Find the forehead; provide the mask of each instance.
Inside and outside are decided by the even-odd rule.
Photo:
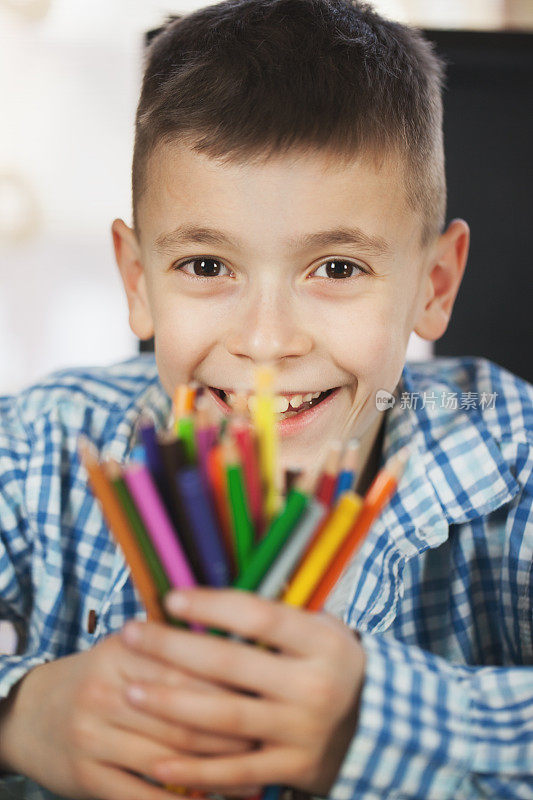
[[[371,237],[399,245],[420,229],[420,220],[407,203],[403,162],[391,156],[380,161],[361,155],[351,160],[323,151],[295,151],[267,157],[227,161],[208,157],[181,143],[164,143],[155,149],[147,162],[145,188],[138,210],[145,245],[152,248],[178,226],[215,227],[243,243],[290,239],[326,229],[356,226]]]

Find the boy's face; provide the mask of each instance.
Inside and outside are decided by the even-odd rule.
[[[228,414],[227,393],[252,390],[254,367],[268,361],[277,369],[276,392],[297,404],[308,394],[330,393],[282,414],[280,454],[282,466],[314,466],[319,453],[331,439],[353,434],[367,442],[376,435],[380,417],[374,397],[380,388],[393,392],[402,371],[408,339],[414,329],[431,339],[443,332],[427,325],[428,309],[440,289],[434,275],[444,236],[423,249],[420,244],[421,219],[405,202],[402,171],[392,160],[378,168],[360,159],[344,167],[324,153],[279,156],[261,163],[222,164],[179,144],[159,147],[148,162],[148,187],[139,205],[140,240],[118,219],[113,225],[116,253],[128,296],[132,329],[143,339],[155,334],[155,350],[160,380],[170,396],[179,383],[196,381],[207,387],[214,416]]]

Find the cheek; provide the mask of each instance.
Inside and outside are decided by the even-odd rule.
[[[195,370],[215,344],[217,340],[218,327],[216,319],[206,303],[198,303],[186,297],[163,292],[153,300],[155,336],[155,355],[160,379],[168,394],[172,395],[178,384],[192,380]]]
[[[355,376],[358,382],[358,388],[363,393],[372,388],[390,388],[391,380],[396,385],[403,367],[408,337],[405,332],[403,322],[394,303],[390,302],[360,304],[350,312],[338,315],[336,324],[329,329],[335,332],[330,339],[330,351],[343,370]]]

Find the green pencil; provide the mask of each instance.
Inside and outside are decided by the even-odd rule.
[[[120,465],[116,461],[110,460],[105,465],[106,473],[114,488],[118,499],[130,524],[132,532],[140,548],[157,590],[163,612],[168,623],[176,627],[184,627],[185,623],[169,616],[162,603],[165,594],[171,589],[171,585],[164,569],[155,550],[129,491],[122,476]]]
[[[116,492],[117,496],[130,524],[133,533],[137,541],[156,586],[160,599],[162,599],[171,586],[168,578],[157,555],[132,498],[121,474],[119,465],[115,462],[108,462],[106,471]]]
[[[242,574],[249,560],[254,540],[254,527],[251,519],[248,500],[246,492],[242,468],[239,459],[238,449],[232,438],[227,438],[224,443],[224,455],[226,467],[226,476],[230,509],[234,538],[237,567],[237,574]]]
[[[250,555],[248,563],[232,585],[236,588],[251,591],[255,590],[289,537],[308,504],[310,495],[298,485],[290,491],[283,509],[274,519],[266,533]]]
[[[195,430],[194,420],[192,416],[183,416],[178,419],[176,425],[176,431],[178,436],[184,443],[186,455],[189,464],[192,465],[196,463],[196,453]]]

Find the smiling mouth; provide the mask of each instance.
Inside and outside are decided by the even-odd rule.
[[[288,419],[304,412],[318,405],[334,392],[336,387],[331,389],[314,392],[279,394],[274,395],[274,407],[279,420]],[[257,401],[256,394],[240,394],[214,387],[209,388],[231,409],[237,409],[242,412],[253,413],[254,408]]]

